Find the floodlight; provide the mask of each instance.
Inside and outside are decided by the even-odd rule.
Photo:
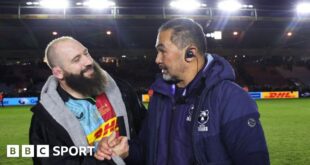
[[[113,33],[109,30],[107,31],[106,32],[107,35],[111,35]]]
[[[201,7],[207,7],[207,4],[201,4]]]
[[[302,14],[309,14],[310,12],[310,3],[302,2],[304,3],[299,3],[296,8],[297,12],[297,13]]]
[[[205,7],[206,5],[207,4],[202,4],[195,0],[176,0],[178,1],[174,1],[170,2],[170,6],[173,8],[174,8],[186,11],[192,11],[199,8],[200,7]]]
[[[68,7],[69,5],[69,1],[65,0],[41,0],[40,3],[41,6],[46,8],[57,9],[64,9]]]
[[[40,3],[36,1],[30,1],[26,2],[26,5],[31,6],[41,5],[40,4]]]
[[[222,32],[220,31],[215,31],[211,33],[207,33],[206,36],[206,37],[210,38],[214,38],[216,40],[221,40],[222,38]]]
[[[90,0],[88,1],[87,1],[83,3],[85,7],[86,6],[87,6],[91,8],[98,9],[102,9],[111,7],[115,6],[115,2],[106,0]]]
[[[251,9],[255,7],[252,5],[248,5],[244,4],[243,6],[242,4],[242,8]]]
[[[222,1],[218,3],[218,8],[221,10],[229,12],[233,12],[238,10],[242,8],[242,6],[240,2],[233,0],[225,0],[227,1]]]
[[[290,37],[294,34],[291,32],[287,32],[287,36]]]
[[[214,39],[217,40],[221,40],[222,38],[222,32],[220,31],[214,31],[213,35],[214,33]]]
[[[81,2],[77,2],[76,5],[78,6],[82,6],[84,4]]]

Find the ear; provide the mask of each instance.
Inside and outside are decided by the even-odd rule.
[[[64,78],[63,71],[59,66],[55,66],[57,67],[53,67],[52,70],[53,75],[58,79],[62,80]]]
[[[193,46],[191,46],[187,48],[185,53],[187,53],[189,51],[191,52],[192,56],[187,57],[189,56],[185,55],[185,60],[186,62],[190,62],[194,60],[194,59],[198,57],[196,57],[197,55],[197,48]]]

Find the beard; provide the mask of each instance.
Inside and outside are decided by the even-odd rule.
[[[172,76],[169,72],[167,68],[163,65],[161,65],[158,67],[162,70],[165,70],[166,73],[162,73],[162,76],[163,80],[169,84],[176,84],[181,81],[175,76]]]
[[[93,65],[89,65],[78,74],[73,74],[65,71],[64,74],[64,79],[69,87],[76,91],[85,96],[96,96],[104,92],[105,86],[107,82],[106,77],[101,73],[99,63],[98,65],[95,61]],[[90,78],[84,76],[84,73],[88,71],[86,70],[92,69],[93,67],[93,73]]]
[[[177,83],[181,81],[179,80],[175,77],[172,76],[168,74],[162,74],[163,79],[169,84],[177,84]]]
[[[178,79],[174,77],[172,77],[169,75],[170,76],[166,75],[163,75],[163,79],[164,79],[166,83],[171,84],[178,84],[181,80]]]

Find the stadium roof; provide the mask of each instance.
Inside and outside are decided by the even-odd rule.
[[[25,7],[27,0],[2,0],[0,3],[0,57],[28,57],[27,54],[38,54],[42,55],[43,50],[48,42],[57,36],[68,35],[75,37],[91,49],[106,51],[118,49],[118,50],[139,49],[154,49],[154,46],[157,30],[161,23],[170,18],[179,17],[191,17],[201,23],[206,33],[210,33],[220,29],[223,33],[223,39],[218,41],[208,37],[208,45],[209,49],[250,49],[263,51],[266,50],[272,51],[275,49],[306,49],[310,47],[310,28],[309,17],[301,18],[297,18],[294,10],[297,0],[275,0],[271,1],[265,0],[243,1],[245,3],[254,5],[256,9],[242,12],[240,14],[228,17],[220,15],[216,15],[216,10],[212,11],[213,15],[207,12],[210,10],[202,10],[195,14],[174,11],[167,8],[163,11],[163,7],[167,6],[169,1],[159,0],[116,0],[117,8],[115,13],[110,9],[108,13],[85,10],[77,8],[68,9],[65,14],[61,11],[56,12],[49,10],[37,8]],[[215,1],[201,1],[207,4],[211,8],[215,7]],[[291,32],[293,36],[287,36],[287,32]],[[107,31],[111,31],[112,35],[107,35]],[[236,31],[238,35],[232,35]],[[52,34],[57,31],[57,35]],[[79,1],[70,1],[73,3]],[[20,6],[21,10],[17,8]]]
[[[242,0],[243,3],[251,4],[255,6],[256,8],[265,9],[293,9],[296,4],[296,3],[302,1],[300,0]],[[166,5],[170,2],[167,0],[115,0],[116,3],[121,6],[135,6],[139,5],[146,6],[161,6]],[[0,4],[3,5],[9,5],[24,4],[31,0],[1,0]],[[215,6],[218,1],[216,0],[200,0],[200,2],[208,4],[208,6]],[[80,0],[71,0],[71,2],[78,2],[82,0]]]

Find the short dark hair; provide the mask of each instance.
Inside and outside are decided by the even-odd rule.
[[[193,20],[192,19],[184,18],[176,18],[178,19],[173,19],[168,21],[159,27],[158,33],[167,30],[172,29],[171,41],[179,48],[182,49],[191,44],[195,45],[200,53],[204,53],[206,50],[206,41],[205,34],[204,34],[202,26]]]

